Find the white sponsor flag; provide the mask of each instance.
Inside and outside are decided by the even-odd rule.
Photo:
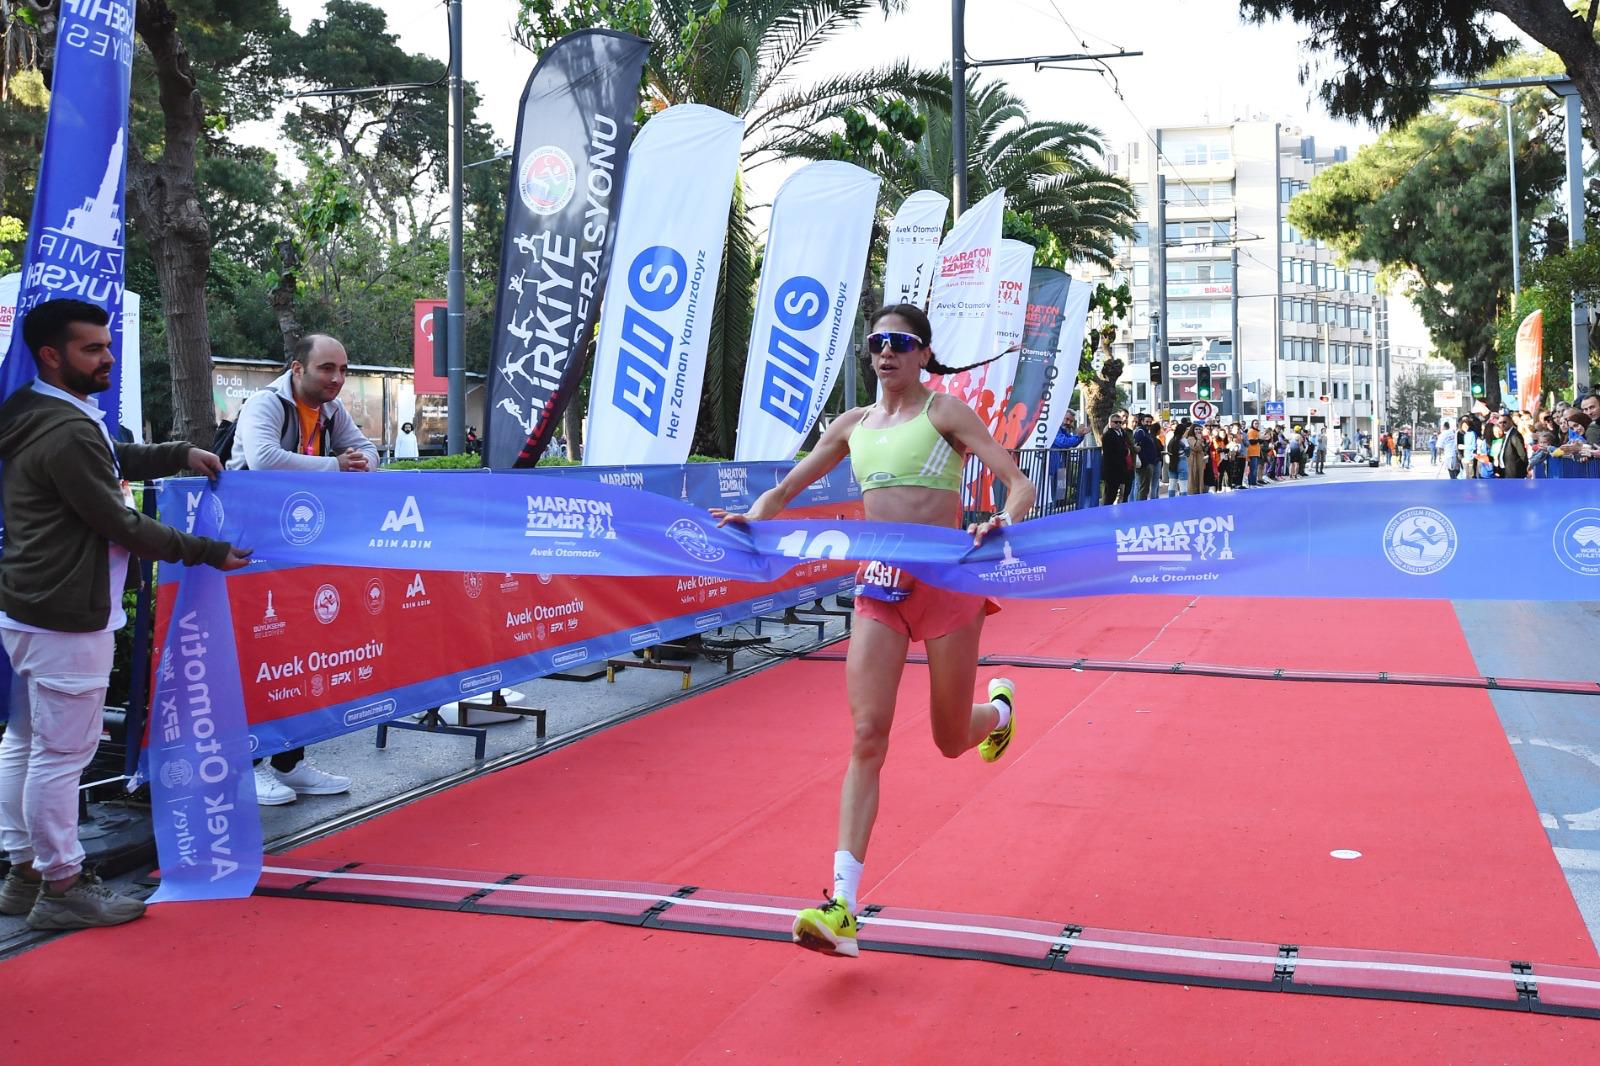
[[[1073,278],[1064,303],[1061,327],[1053,373],[1048,376],[1037,419],[1023,442],[1023,447],[1039,449],[1051,447],[1075,392],[1077,370],[1081,361],[1086,322],[1093,286]]]
[[[785,181],[775,197],[745,372],[735,458],[738,462],[793,459],[829,396],[837,369],[850,350],[880,182],[877,176],[846,162],[824,161],[809,164]]]
[[[1006,352],[1004,356],[972,372],[965,401],[984,418],[992,432],[1006,409],[1006,397],[1014,382],[1021,353],[1021,343],[1025,326],[1034,253],[1034,247],[1021,241],[1006,239],[1001,241],[998,259],[998,286],[992,321],[995,329],[989,355]]]
[[[136,292],[124,291],[122,309],[122,341],[118,355],[121,364],[118,426],[127,430],[134,443],[145,443],[143,429],[140,339],[139,322],[141,298]],[[21,328],[15,317],[21,277],[18,272],[0,277],[0,363],[6,358],[14,328]]]
[[[928,313],[933,333],[932,347],[940,362],[948,366],[967,365],[994,355],[992,314],[998,287],[998,255],[1004,208],[1004,190],[992,193],[960,217],[939,248]]]
[[[883,305],[905,303],[925,308],[929,295],[944,221],[948,213],[949,199],[937,192],[921,190],[906,198],[894,216],[887,244],[883,291]]]
[[[648,121],[633,142],[608,278],[592,376],[584,461],[590,465],[679,464],[687,461],[698,415],[714,301],[743,130],[741,119],[709,107],[692,104],[672,106]]]

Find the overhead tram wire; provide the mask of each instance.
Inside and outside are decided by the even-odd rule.
[[[965,43],[966,0],[951,0],[952,23],[951,50],[953,207],[957,220],[966,209],[969,161],[967,145],[967,116],[966,97],[968,72],[986,67],[1019,66],[1032,66],[1037,70],[1048,64],[1081,60],[1103,62],[1107,59],[1140,56],[1142,52],[1120,51],[1096,54],[1051,54],[989,59],[974,59],[967,54]]]

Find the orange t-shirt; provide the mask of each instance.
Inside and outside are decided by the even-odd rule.
[[[1255,429],[1248,430],[1248,444],[1247,457],[1259,458],[1260,454],[1259,431]]]
[[[300,425],[300,453],[308,455],[322,455],[320,426],[321,408],[304,406],[297,399],[296,408]]]

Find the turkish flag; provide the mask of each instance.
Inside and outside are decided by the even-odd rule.
[[[414,395],[446,395],[448,391],[448,379],[434,375],[434,332],[433,310],[447,307],[447,301],[419,299],[414,301],[413,360],[414,371],[413,388]]]

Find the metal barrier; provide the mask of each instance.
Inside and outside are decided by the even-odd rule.
[[[1079,447],[1060,449],[1012,449],[1011,454],[1019,468],[1037,490],[1036,502],[1026,517],[1034,518],[1097,505],[1099,501],[1101,449]],[[1003,484],[992,477],[976,456],[969,456],[965,463],[963,495],[963,522],[982,521],[1004,506],[1006,492]]]
[[[1534,476],[1541,478],[1576,479],[1600,479],[1600,461],[1582,461],[1564,458],[1550,458]]]

